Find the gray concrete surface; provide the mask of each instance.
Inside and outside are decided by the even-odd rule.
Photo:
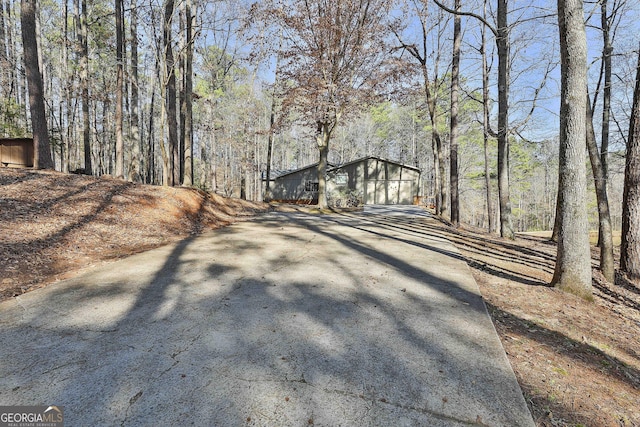
[[[453,245],[433,234],[426,214],[419,209],[377,207],[359,214],[314,216],[295,213],[274,213],[88,271],[83,275],[0,304],[0,405],[63,404],[67,426],[136,425],[265,426],[533,426],[532,419],[472,276]]]

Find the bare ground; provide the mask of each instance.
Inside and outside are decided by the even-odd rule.
[[[605,283],[596,271],[598,252],[593,250],[595,302],[591,303],[549,287],[555,260],[555,246],[541,238],[529,237],[508,241],[468,227],[456,230],[434,219],[426,225],[454,242],[466,259],[477,282],[536,422],[540,426],[640,426],[640,287],[618,276],[615,284]],[[76,274],[82,269],[166,244],[202,231],[222,226],[270,209],[268,205],[223,198],[191,189],[144,186],[116,180],[30,170],[0,169],[0,300],[7,299]]]
[[[503,239],[469,227],[457,230],[434,220],[432,225],[455,244],[465,258],[479,286],[499,335],[538,426],[640,426],[640,287],[619,276],[614,284],[606,283],[597,269],[599,255],[597,249],[592,249],[594,280],[594,303],[549,287],[554,271],[556,246],[546,239],[532,237],[518,238],[514,241]]]
[[[71,175],[54,172],[0,168],[0,281],[0,299],[5,299],[68,277],[89,266],[124,257],[169,243],[204,230],[220,227],[269,209],[269,205],[225,198],[193,189],[152,186],[135,184],[116,179]]]

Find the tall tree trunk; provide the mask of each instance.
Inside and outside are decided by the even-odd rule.
[[[272,160],[275,132],[274,128],[276,113],[276,89],[278,82],[278,74],[279,56],[276,56],[275,70],[274,75],[274,86],[272,92],[271,107],[270,112],[268,141],[266,165],[266,176],[264,200],[268,202],[272,199],[272,194],[270,185],[271,183],[271,176]],[[281,47],[282,40],[280,39],[278,50],[279,51]]]
[[[240,191],[241,193],[240,198],[243,200],[247,200],[247,188],[248,162],[248,148],[249,144],[248,137],[248,125],[247,121],[248,117],[245,116],[242,132],[244,136],[242,140],[241,148],[239,153],[241,158],[239,163],[240,167]]]
[[[622,239],[620,263],[620,269],[628,275],[633,281],[640,281],[640,54],[639,54],[629,133],[626,152],[624,188],[623,197],[622,230]]]
[[[180,82],[180,86],[177,91],[178,97],[178,138],[179,174],[178,172],[179,179],[177,183],[182,183],[184,179],[185,141],[186,102],[186,94],[185,90],[186,82],[186,77],[185,73],[186,65],[186,47],[185,12],[185,6],[186,2],[180,0],[178,14],[179,18],[178,33],[179,37],[178,46],[178,57],[177,61],[178,71],[178,75],[181,77]]]
[[[183,186],[192,186],[194,182],[193,155],[193,58],[193,48],[194,44],[193,29],[193,24],[194,16],[192,13],[192,7],[191,0],[186,0],[185,9],[186,33],[185,68],[184,100],[185,106],[184,135],[184,173]]]
[[[141,164],[142,140],[140,132],[139,99],[139,84],[138,61],[138,41],[137,26],[138,22],[137,11],[137,0],[131,0],[130,25],[131,47],[131,137],[132,149],[130,173],[130,178],[135,182],[142,182],[141,170]]]
[[[155,135],[156,135],[154,123],[154,103],[156,96],[155,91],[152,91],[150,111],[149,114],[149,123],[148,142],[146,159],[147,169],[147,182],[153,184],[158,184],[156,169],[156,140]]]
[[[124,72],[124,61],[123,56],[124,46],[124,39],[123,35],[124,31],[124,13],[123,0],[115,0],[116,47],[116,88],[115,125],[116,136],[115,153],[115,174],[117,178],[124,178],[124,146],[123,123],[123,94]]]
[[[21,20],[22,36],[25,71],[28,84],[31,119],[34,143],[34,167],[37,169],[53,169],[53,161],[50,148],[45,109],[42,76],[39,69],[38,62],[38,51],[36,43],[36,0],[21,0]]]
[[[4,3],[0,0],[0,95],[7,102],[11,94],[11,83],[9,74],[11,69],[9,60],[8,59],[8,50],[6,42],[6,35],[7,31],[5,22]]]
[[[427,64],[428,56],[428,48],[429,26],[426,21],[427,7],[418,2],[415,9],[416,15],[420,21],[421,29],[421,43],[419,47],[414,44],[406,44],[401,40],[401,36],[396,34],[404,49],[412,55],[420,65],[423,77],[424,89],[427,107],[431,124],[431,142],[433,154],[434,170],[434,177],[433,188],[436,214],[443,217],[449,217],[446,177],[445,148],[439,130],[437,109],[438,101],[438,65],[440,60],[441,42],[441,33],[439,32],[436,41],[433,80],[430,78]],[[444,7],[438,3],[439,7]],[[433,81],[433,91],[431,85]]]
[[[163,86],[163,101],[161,109],[161,118],[160,131],[161,139],[159,143],[162,161],[162,186],[171,186],[173,179],[173,174],[171,168],[171,160],[170,158],[171,154],[165,145],[163,140],[166,132],[165,130],[166,124],[166,88],[167,87]]]
[[[259,165],[261,164],[260,149],[260,139],[258,134],[254,132],[254,141],[252,153],[252,168],[251,175],[253,179],[253,193],[252,200],[257,201],[263,201],[262,198],[260,182],[260,170]]]
[[[165,58],[165,74],[164,76],[166,88],[166,108],[169,144],[168,157],[169,155],[169,180],[168,185],[179,185],[180,162],[178,132],[177,111],[176,102],[177,101],[175,67],[172,43],[172,32],[171,28],[174,9],[174,0],[166,0],[165,7],[163,33],[163,43]]]
[[[438,145],[432,132],[431,138],[431,142],[433,157],[433,188],[435,211],[436,215],[442,216],[442,203],[440,187],[440,181],[441,183],[440,174]]]
[[[172,185],[173,177],[173,172],[171,166],[171,141],[171,136],[169,132],[169,148],[165,144],[165,138],[167,134],[166,127],[166,123],[168,118],[167,111],[167,100],[168,82],[167,77],[171,72],[166,60],[162,65],[162,70],[160,70],[161,65],[159,60],[156,60],[156,68],[157,78],[160,83],[161,100],[160,123],[160,128],[158,133],[160,136],[158,143],[160,150],[160,154],[162,162],[162,186],[168,186]],[[166,49],[167,39],[166,28],[163,28],[163,45]],[[157,57],[161,58],[161,46],[158,43],[157,48]],[[150,131],[153,135],[153,126],[150,122]],[[153,114],[150,119],[153,120]],[[162,25],[166,26],[166,22]],[[168,42],[170,47],[170,42]]]
[[[211,168],[210,170],[211,174],[211,191],[217,194],[218,188],[217,172],[218,173],[216,158],[217,145],[215,129],[215,122],[210,132],[210,136],[211,158],[210,162]]]
[[[435,159],[437,163],[438,194],[436,199],[437,207],[437,211],[439,215],[446,218],[450,216],[450,210],[449,210],[447,185],[446,176],[446,167],[445,163],[446,159],[445,146],[439,132],[434,132],[431,137],[435,138],[435,144],[436,150]]]
[[[270,116],[270,125],[268,137],[267,155],[266,164],[266,172],[265,193],[264,200],[268,202],[272,199],[270,184],[271,178],[271,169],[275,130],[274,129],[275,117],[276,99],[274,90],[272,94],[272,98]],[[276,61],[276,83],[277,81],[277,59]]]
[[[448,216],[449,212],[447,201],[445,159],[443,142],[438,129],[437,100],[436,96],[430,89],[430,83],[425,61],[422,65],[425,89],[425,93],[429,115],[431,123],[431,131],[432,145],[434,153],[435,184],[436,192],[435,196],[436,214],[442,216]]]
[[[13,31],[10,10],[10,0],[7,0],[6,9],[4,0],[0,0],[0,9],[2,32],[0,35],[1,39],[0,54],[0,73],[3,77],[0,81],[0,96],[2,96],[5,102],[10,102],[14,99],[19,106],[19,93],[16,73],[13,59],[14,53],[12,35]],[[12,120],[12,124],[17,124],[16,120]]]
[[[461,34],[461,18],[457,13],[454,17],[454,34],[452,64],[451,91],[450,135],[450,184],[451,206],[451,221],[454,226],[458,228],[460,221],[459,206],[458,151],[458,115],[459,93],[459,79]],[[460,0],[456,0],[455,5],[456,11],[460,12]]]
[[[65,150],[62,169],[62,172],[68,173],[70,169],[71,156],[70,155],[72,143],[72,98],[71,89],[74,82],[73,74],[69,72],[69,56],[68,19],[69,17],[68,2],[64,0],[63,17],[63,31],[62,74],[64,81],[64,92],[63,94],[66,126],[64,150]]]
[[[199,187],[205,191],[208,191],[209,174],[210,166],[210,162],[208,156],[207,144],[204,140],[200,147],[200,170],[199,174],[200,178],[199,183]]]
[[[489,110],[489,73],[487,61],[486,44],[486,26],[483,25],[481,29],[481,47],[483,86],[482,92],[483,100],[483,128],[484,160],[485,185],[488,225],[488,231],[491,233],[495,232],[494,215],[492,201],[490,164],[489,155],[489,141],[490,133]],[[483,17],[486,17],[487,0],[485,0],[483,6]]]
[[[81,0],[81,6],[79,5],[80,0],[76,0],[74,4],[76,20],[76,29],[78,45],[77,49],[78,53],[80,67],[80,81],[82,101],[83,144],[84,152],[84,173],[90,176],[93,172],[92,161],[91,134],[90,113],[89,85],[88,78],[89,71],[88,48],[87,8],[87,0]]]
[[[111,132],[101,132],[102,136],[102,143],[100,148],[103,158],[103,167],[102,174],[113,175],[115,171],[114,166],[114,157],[113,155],[115,151],[114,136]],[[115,118],[111,111],[110,106],[111,99],[108,97],[104,97],[102,112],[102,129],[110,129],[112,123],[114,122]],[[103,78],[103,83],[104,87],[107,87],[106,74]],[[94,117],[99,116],[94,112]],[[98,126],[94,126],[94,130],[98,128]],[[97,136],[94,138],[98,139]]]
[[[17,36],[14,36],[14,29],[12,13],[12,5],[11,0],[7,0],[5,5],[7,45],[7,56],[9,64],[16,64],[17,48],[16,49]],[[26,97],[21,96],[23,92],[18,71],[18,67],[10,66],[8,70],[10,74],[11,87],[10,92],[19,105],[26,103]],[[20,118],[26,126],[26,110],[21,110],[25,115]]]
[[[13,22],[18,20],[12,16],[14,5],[11,0],[7,0],[5,7],[7,27],[7,37],[9,60],[10,64],[12,87],[12,91],[17,102],[20,107],[19,112],[20,117],[17,122],[25,128],[28,128],[29,109],[29,105],[27,89],[28,83],[25,75],[21,71],[20,67],[17,66],[20,61],[19,50],[20,39],[21,37],[18,33],[18,24]]]
[[[559,168],[559,188],[558,199],[560,216],[556,264],[552,284],[565,291],[573,293],[587,299],[592,299],[592,288],[591,261],[586,199],[586,172],[584,166],[585,158],[587,81],[586,65],[587,51],[582,0],[558,0],[558,16],[560,35],[561,72],[560,143]]]
[[[6,45],[7,61],[8,64],[15,64],[15,47],[14,42],[11,9],[11,0],[4,1],[0,0],[0,8],[2,9],[5,16],[5,27],[7,46]],[[6,71],[10,74],[9,78],[10,84],[9,92],[20,105],[20,94],[18,78],[16,68],[18,67],[7,67]]]
[[[601,24],[603,39],[603,60],[604,77],[603,100],[602,122],[601,141],[600,157],[605,180],[608,180],[608,157],[609,135],[610,122],[612,78],[612,59],[613,47],[611,43],[607,0],[600,0],[601,6]]]
[[[326,174],[328,166],[328,160],[329,144],[331,132],[331,124],[323,121],[318,121],[317,126],[318,124],[316,136],[317,145],[319,150],[319,160],[317,168],[318,176],[318,208],[326,208],[328,205],[326,187]]]
[[[509,79],[509,29],[507,19],[507,0],[498,0],[497,7],[497,37],[496,41],[498,54],[498,129],[497,133],[498,145],[498,187],[500,210],[500,233],[502,237],[513,239],[515,235],[513,230],[510,195],[509,170],[508,111]]]
[[[586,107],[586,122],[587,128],[586,141],[595,185],[599,219],[599,238],[598,242],[600,249],[600,269],[607,282],[614,283],[615,277],[612,230],[607,191],[606,179],[597,146],[595,133],[593,125],[593,117],[589,97],[587,94]]]
[[[161,73],[160,69],[159,52],[156,52],[155,70],[151,77],[151,81],[149,88],[151,101],[149,110],[148,140],[146,154],[146,161],[147,169],[146,173],[147,177],[147,183],[157,184],[155,149],[155,107],[156,93],[155,86],[157,81],[161,81],[160,77]],[[161,82],[160,86],[162,93],[162,99],[164,102],[164,87]],[[160,142],[163,143],[164,134],[161,134]],[[164,108],[162,108],[162,114],[164,114]],[[161,122],[165,121],[161,118]]]
[[[556,199],[555,210],[554,223],[551,237],[550,241],[557,243],[558,241],[560,230],[560,223],[561,219],[560,210],[560,189],[558,188]]]
[[[103,175],[108,173],[107,166],[105,164],[104,147],[107,145],[106,140],[106,132],[102,132],[100,135],[94,134],[94,139],[97,144],[97,162],[96,171],[97,175]],[[103,106],[102,111],[102,127],[105,128],[107,121],[107,102],[103,102],[102,105]],[[97,113],[98,103],[97,101],[93,103],[94,108],[93,121],[94,119],[93,128],[98,129],[98,115]],[[104,85],[104,79],[103,82]]]
[[[36,31],[35,33],[37,50],[38,66],[41,75],[41,79],[43,83],[43,99],[47,99],[50,98],[47,92],[48,88],[45,83],[51,80],[47,74],[48,70],[44,66],[44,60],[42,48],[42,42],[40,8],[39,0],[35,0],[35,25]]]

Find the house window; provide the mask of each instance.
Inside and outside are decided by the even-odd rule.
[[[306,181],[305,184],[305,191],[310,192],[318,192],[319,188],[319,186],[318,182],[310,181]]]
[[[347,185],[348,181],[348,174],[344,173],[340,174],[337,174],[335,177],[335,181],[336,185]]]

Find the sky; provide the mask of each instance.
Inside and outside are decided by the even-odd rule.
[[[512,61],[511,59],[510,123],[518,128],[526,138],[536,141],[557,138],[559,125],[560,72],[557,21],[555,15],[557,8],[557,0],[517,0],[508,2]],[[613,104],[615,117],[622,123],[627,119],[634,79],[637,47],[640,40],[640,0],[609,0],[610,5],[625,3],[624,12],[616,22],[614,68],[614,99]],[[470,17],[463,20],[462,72],[471,89],[481,88],[481,72],[478,51],[480,22]],[[602,45],[602,37],[598,27],[600,23],[600,6],[593,0],[585,4],[585,15],[587,19],[587,39],[589,54],[590,91],[593,96],[597,85]],[[494,50],[493,67],[491,71],[491,91],[493,100],[497,98],[496,76],[497,72],[497,58],[495,54],[495,41],[490,32],[487,37],[488,47]],[[271,83],[274,78],[275,59],[271,58],[261,71],[262,79]],[[463,1],[463,10],[481,14],[483,3],[479,0]],[[443,51],[439,75],[446,73],[449,52]],[[411,37],[415,21],[408,26],[406,34]],[[450,40],[452,31],[446,30],[444,37]],[[496,2],[490,1],[490,14]],[[447,4],[453,4],[453,0],[442,0]],[[448,50],[450,45],[446,41],[444,50]],[[534,97],[536,99],[535,106],[531,115]],[[437,7],[432,2],[433,14]],[[596,108],[596,121],[600,114]],[[498,115],[494,108],[493,119]],[[436,43],[434,37],[431,41],[434,47]]]

